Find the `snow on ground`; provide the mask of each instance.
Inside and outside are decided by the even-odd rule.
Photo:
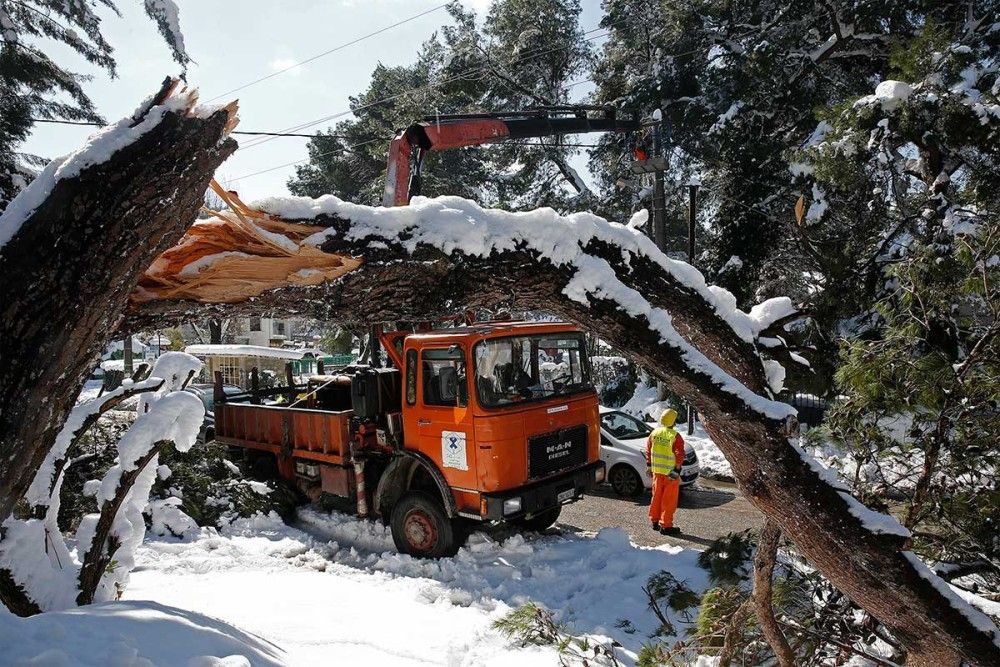
[[[480,666],[559,664],[554,649],[547,647],[518,648],[490,627],[492,622],[517,606],[532,600],[550,609],[576,633],[621,642],[623,665],[632,664],[640,647],[657,625],[641,587],[653,573],[666,568],[697,591],[707,586],[706,573],[696,565],[697,551],[666,546],[653,549],[634,546],[621,529],[605,529],[593,538],[577,535],[513,536],[499,542],[479,533],[453,558],[423,561],[396,553],[388,529],[380,524],[306,508],[300,511],[297,527],[284,526],[276,517],[240,521],[222,533],[204,528],[195,540],[164,539],[150,541],[141,547],[125,600],[169,605],[220,618],[283,648],[286,665],[346,664]],[[615,626],[620,619],[628,619],[639,631],[630,634]]]
[[[268,642],[214,618],[152,602],[110,602],[22,618],[12,615],[0,604],[0,664],[37,667],[149,667],[153,666],[218,667],[278,667],[284,664],[281,650]]]

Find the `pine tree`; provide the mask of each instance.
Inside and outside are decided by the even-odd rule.
[[[495,2],[479,27],[474,13],[455,2],[448,7],[452,22],[423,44],[414,64],[391,68],[377,66],[366,91],[350,100],[354,118],[343,121],[309,141],[310,160],[288,184],[292,193],[315,196],[329,193],[358,203],[380,204],[389,141],[398,129],[435,114],[516,110],[568,102],[573,78],[584,72],[591,56],[579,26],[580,7],[578,0],[503,0]],[[579,193],[571,186],[576,177],[566,162],[572,150],[556,137],[544,141],[518,142],[430,153],[423,164],[422,195],[454,194],[504,208],[533,208],[548,205],[563,209],[571,208]]]
[[[759,2],[708,0],[680,3],[649,3],[636,0],[607,0],[603,25],[611,32],[595,66],[596,102],[648,113],[661,107],[664,115],[663,139],[672,183],[680,186],[694,173],[701,176],[700,204],[704,250],[696,260],[712,281],[732,291],[744,307],[774,295],[790,295],[808,313],[802,340],[820,348],[814,360],[821,390],[828,390],[836,355],[836,339],[846,331],[857,332],[884,279],[881,242],[893,224],[878,200],[872,206],[864,174],[855,169],[856,183],[832,193],[817,185],[801,153],[820,141],[840,106],[872,92],[873,83],[890,77],[894,48],[919,34],[928,19],[961,26],[967,17],[995,15],[995,2],[928,3],[917,0],[887,3],[867,0],[767,0]],[[603,138],[607,146],[593,152],[593,164],[601,185],[602,213],[622,220],[638,205],[635,188],[620,188],[623,157],[619,145]],[[686,201],[681,187],[668,194],[668,215],[681,219]],[[807,211],[802,225],[796,225],[793,210],[801,194]]]
[[[46,159],[20,153],[16,149],[27,138],[36,119],[99,122],[103,120],[84,90],[85,77],[65,69],[47,54],[46,43],[61,43],[112,77],[116,76],[116,64],[112,47],[103,37],[98,9],[106,8],[118,13],[115,0],[0,0],[0,211],[31,180],[33,172],[31,167],[43,164]],[[184,68],[190,60],[185,51],[178,21],[178,9],[172,0],[144,0],[145,11],[156,23],[172,51],[175,60]]]
[[[892,79],[881,82],[874,92],[838,109],[823,140],[809,150],[816,188],[833,200],[861,188],[869,205],[890,223],[879,259],[887,274],[867,337],[847,343],[837,379],[846,398],[831,418],[834,435],[852,448],[858,464],[859,491],[873,498],[900,493],[905,500],[905,524],[915,532],[915,548],[929,558],[978,569],[993,591],[1000,589],[1000,560],[995,527],[1000,518],[1000,498],[995,479],[1000,447],[996,434],[1000,426],[1000,193],[1000,78],[997,65],[1000,43],[995,11],[979,14],[980,6],[928,15],[918,36],[895,45],[891,55]]]

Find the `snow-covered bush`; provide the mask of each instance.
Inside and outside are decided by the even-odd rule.
[[[170,500],[176,507],[200,526],[223,527],[238,518],[246,518],[259,514],[268,515],[273,511],[286,519],[292,516],[298,500],[295,492],[283,483],[271,481],[264,483],[250,478],[224,445],[213,442],[194,447],[186,452],[174,451],[166,452],[161,459],[170,474],[159,477],[154,484],[152,492],[155,498],[162,501]]]
[[[144,511],[156,474],[159,451],[169,446],[185,451],[194,444],[205,413],[200,399],[182,389],[201,367],[201,361],[182,353],[166,353],[157,360],[149,377],[139,382],[127,381],[113,392],[77,404],[41,466],[24,499],[31,512],[23,516],[12,516],[3,521],[0,543],[0,573],[4,582],[3,601],[17,614],[24,615],[117,598],[127,584],[135,551],[145,535]],[[70,451],[104,412],[132,396],[139,396],[136,419],[116,443],[117,458],[101,479],[83,485],[97,501],[97,512],[83,515],[72,539],[65,537],[58,524],[61,490],[67,466],[73,466]]]

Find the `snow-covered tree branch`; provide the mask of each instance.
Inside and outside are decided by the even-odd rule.
[[[128,582],[135,550],[145,535],[143,513],[156,473],[156,460],[161,447],[173,446],[184,452],[194,444],[205,411],[200,399],[182,389],[202,365],[197,359],[182,353],[166,353],[157,360],[150,377],[141,382],[126,381],[122,387],[108,394],[82,402],[74,408],[24,499],[33,510],[33,516],[8,518],[0,527],[0,601],[19,616],[117,598]],[[93,487],[100,512],[85,516],[72,541],[77,548],[73,549],[58,527],[59,498],[66,467],[66,452],[96,421],[98,416],[132,397],[138,397],[136,420],[117,444],[118,461]]]
[[[832,582],[904,640],[914,656],[960,656],[983,666],[1000,657],[993,624],[939,581],[907,550],[910,533],[893,518],[869,510],[788,438],[795,411],[773,398],[760,335],[793,312],[788,300],[776,300],[746,313],[737,309],[731,294],[706,284],[700,273],[686,264],[667,258],[641,233],[586,213],[562,217],[549,209],[522,214],[485,209],[458,197],[416,201],[406,209],[388,210],[359,206],[326,197],[267,199],[251,207],[297,223],[285,229],[287,237],[299,239],[301,253],[319,249],[344,264],[356,257],[364,262],[331,281],[302,285],[298,267],[284,273],[268,269],[269,257],[224,258],[231,269],[233,261],[253,262],[265,278],[254,285],[252,307],[278,312],[312,310],[326,319],[350,322],[410,320],[455,314],[471,307],[543,309],[576,322],[625,352],[700,410],[710,434],[728,458],[742,490]],[[204,310],[225,315],[251,308],[248,297],[227,299],[217,283],[214,294],[202,290],[197,271],[189,271],[190,286],[174,281],[191,261],[210,276],[219,246],[210,237],[217,224],[196,224],[182,243],[183,253],[168,251],[146,277],[134,299],[131,320],[135,327]],[[165,300],[163,294],[185,295],[189,300]],[[265,214],[257,213],[262,225],[275,225]]]

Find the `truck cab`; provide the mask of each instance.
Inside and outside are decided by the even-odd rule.
[[[391,525],[395,543],[402,552],[428,557],[454,553],[478,522],[504,522],[526,529],[542,530],[555,523],[562,505],[573,501],[605,478],[599,455],[599,410],[583,333],[567,323],[522,323],[502,322],[416,333],[392,332],[381,338],[395,369],[347,368],[338,374],[311,379],[306,386],[287,391],[297,397],[287,407],[259,406],[270,420],[283,422],[262,430],[260,416],[253,417],[254,433],[247,433],[238,423],[250,424],[249,404],[239,404],[227,396],[217,410],[216,440],[252,449],[257,442],[278,457],[278,468],[309,494],[332,493],[354,499],[360,516],[374,514]]]
[[[599,457],[598,409],[583,334],[564,324],[521,324],[484,326],[407,336],[404,345],[405,376],[403,418],[408,447],[427,455],[444,474],[455,494],[458,511],[491,520],[510,520],[560,506],[562,500],[576,496],[567,492],[586,487],[583,477],[596,471]]]

